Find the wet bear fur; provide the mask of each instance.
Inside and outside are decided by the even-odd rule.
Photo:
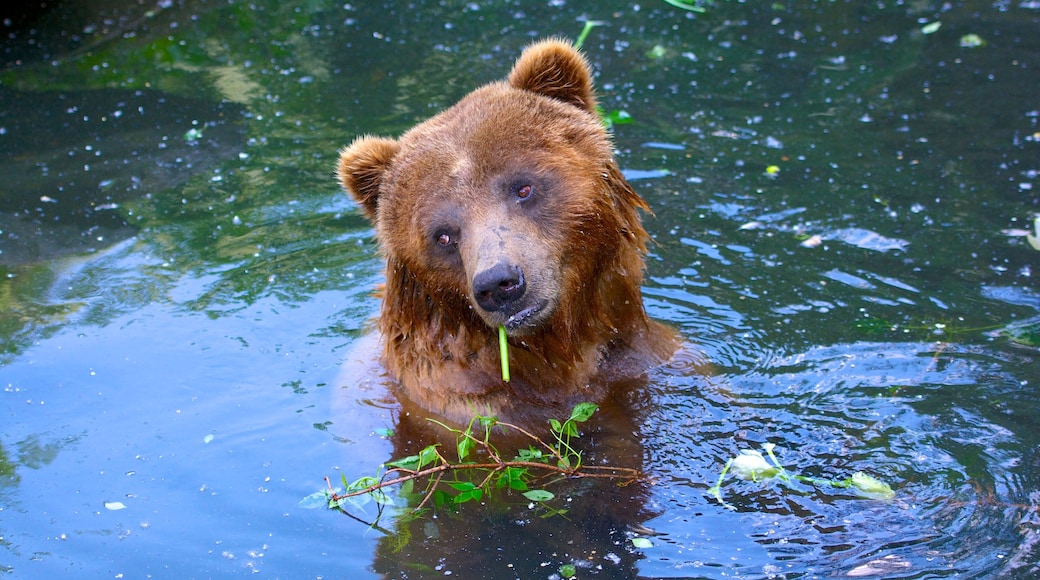
[[[547,417],[566,417],[574,403],[602,401],[615,383],[628,382],[670,358],[678,344],[673,331],[646,316],[640,292],[648,237],[639,215],[649,207],[624,179],[613,157],[611,141],[597,113],[590,69],[584,57],[565,41],[544,40],[525,49],[506,80],[479,87],[450,108],[407,131],[397,139],[362,136],[340,152],[338,179],[373,225],[387,264],[379,320],[380,358],[405,411],[464,425],[476,413],[519,424],[543,424]],[[502,380],[498,326],[508,329],[511,381]]]

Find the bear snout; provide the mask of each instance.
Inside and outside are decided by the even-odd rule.
[[[526,288],[526,284],[521,266],[500,262],[498,264],[476,274],[473,281],[473,289],[474,299],[481,308],[488,312],[495,312],[506,310],[524,295]]]

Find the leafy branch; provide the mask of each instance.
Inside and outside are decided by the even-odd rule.
[[[731,471],[739,478],[756,482],[772,479],[777,479],[785,483],[799,482],[822,487],[843,488],[852,490],[864,498],[889,500],[894,497],[895,493],[888,484],[862,472],[857,472],[847,478],[839,480],[816,478],[788,472],[779,462],[773,452],[775,445],[767,442],[762,446],[768,457],[769,461],[758,451],[745,449],[740,451],[738,455],[728,460],[719,476],[717,483],[707,491],[722,505],[731,509],[736,509],[722,498],[721,487],[726,475]]]
[[[537,503],[547,511],[542,517],[565,514],[566,510],[555,509],[545,503],[556,496],[543,487],[567,478],[598,478],[613,479],[624,485],[643,479],[644,475],[637,469],[583,464],[581,452],[572,445],[572,440],[579,437],[578,424],[587,421],[598,408],[589,402],[576,405],[566,421],[550,420],[551,443],[516,425],[485,416],[475,416],[465,429],[457,429],[436,421],[431,422],[456,435],[455,459],[449,459],[439,444],[427,446],[418,453],[383,464],[384,471],[378,476],[366,476],[349,483],[343,474],[344,491],[340,493],[334,489],[330,480],[326,476],[327,490],[323,491],[328,507],[349,514],[349,506],[360,507],[372,500],[379,504],[380,516],[384,507],[397,505],[397,501],[385,492],[388,487],[399,486],[399,495],[415,505],[410,514],[417,515],[429,507],[457,506],[472,501],[479,501],[496,490],[506,489],[521,493],[527,500]],[[520,449],[512,459],[506,459],[491,441],[495,429],[514,430],[530,441],[530,446]],[[419,492],[415,491],[417,484],[424,484]]]

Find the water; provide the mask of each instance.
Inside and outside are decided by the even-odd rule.
[[[139,5],[99,0],[6,22],[0,115],[0,291],[0,570],[9,577],[226,576],[259,573],[274,577],[550,577],[574,563],[580,577],[830,578],[835,577],[1029,577],[1040,573],[1040,479],[1037,335],[1040,256],[1024,238],[1037,212],[1039,11],[1034,2],[719,3],[697,16],[657,3],[378,4],[239,2]],[[335,512],[298,505],[332,478],[365,475],[408,446],[379,436],[396,421],[394,401],[381,391],[344,382],[340,371],[379,306],[370,295],[381,270],[369,227],[331,178],[337,150],[360,133],[395,134],[451,103],[477,84],[502,77],[523,45],[543,35],[577,35],[585,18],[606,21],[586,41],[605,109],[629,111],[635,122],[614,129],[619,161],[657,214],[646,222],[654,240],[644,296],[651,314],[681,329],[689,348],[651,376],[624,414],[603,415],[600,427],[638,431],[626,448],[593,448],[593,458],[637,457],[654,484],[619,489],[582,483],[558,489],[571,517],[541,519],[523,503],[491,504],[401,526],[389,537]],[[890,483],[897,496],[884,502],[821,486],[724,479],[719,503],[709,492],[729,457],[768,442],[788,471],[833,480],[863,471]],[[960,47],[966,34],[980,35],[985,47]]]

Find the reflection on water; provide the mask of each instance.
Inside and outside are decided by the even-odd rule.
[[[1028,577],[1040,574],[1040,439],[1037,426],[1037,254],[1016,231],[1029,227],[1038,208],[1035,149],[1040,140],[1035,94],[1040,14],[1031,3],[717,3],[703,16],[680,12],[661,2],[596,6],[527,2],[495,6],[449,3],[160,3],[154,7],[91,0],[66,11],[4,21],[0,174],[0,569],[13,577],[86,576],[373,576],[558,577],[560,566],[573,563],[580,577]],[[297,507],[329,477],[364,475],[411,444],[405,428],[392,440],[380,435],[401,424],[398,406],[378,387],[345,380],[340,373],[375,313],[380,261],[367,224],[338,190],[331,173],[337,149],[361,133],[395,134],[506,71],[521,47],[536,36],[577,34],[585,17],[605,21],[585,44],[608,110],[625,109],[636,122],[614,128],[620,160],[657,213],[646,222],[654,239],[645,295],[650,314],[678,327],[690,346],[588,429],[589,458],[636,455],[654,484],[622,489],[576,482],[557,489],[573,516],[543,519],[524,502],[503,496],[483,506],[400,525],[387,537],[336,513]],[[885,502],[800,482],[723,480],[724,506],[708,493],[730,456],[768,443],[789,471],[831,480],[862,471],[890,483],[897,497]],[[986,46],[961,48],[964,34],[978,34]]]
[[[0,169],[7,178],[0,195],[0,231],[0,265],[15,265],[95,251],[132,236],[136,231],[133,217],[117,210],[128,200],[150,196],[180,186],[194,174],[205,171],[232,156],[244,139],[235,125],[241,112],[234,107],[142,90],[67,91],[38,94],[0,88],[0,97],[7,108],[0,115],[5,137],[0,143]]]

